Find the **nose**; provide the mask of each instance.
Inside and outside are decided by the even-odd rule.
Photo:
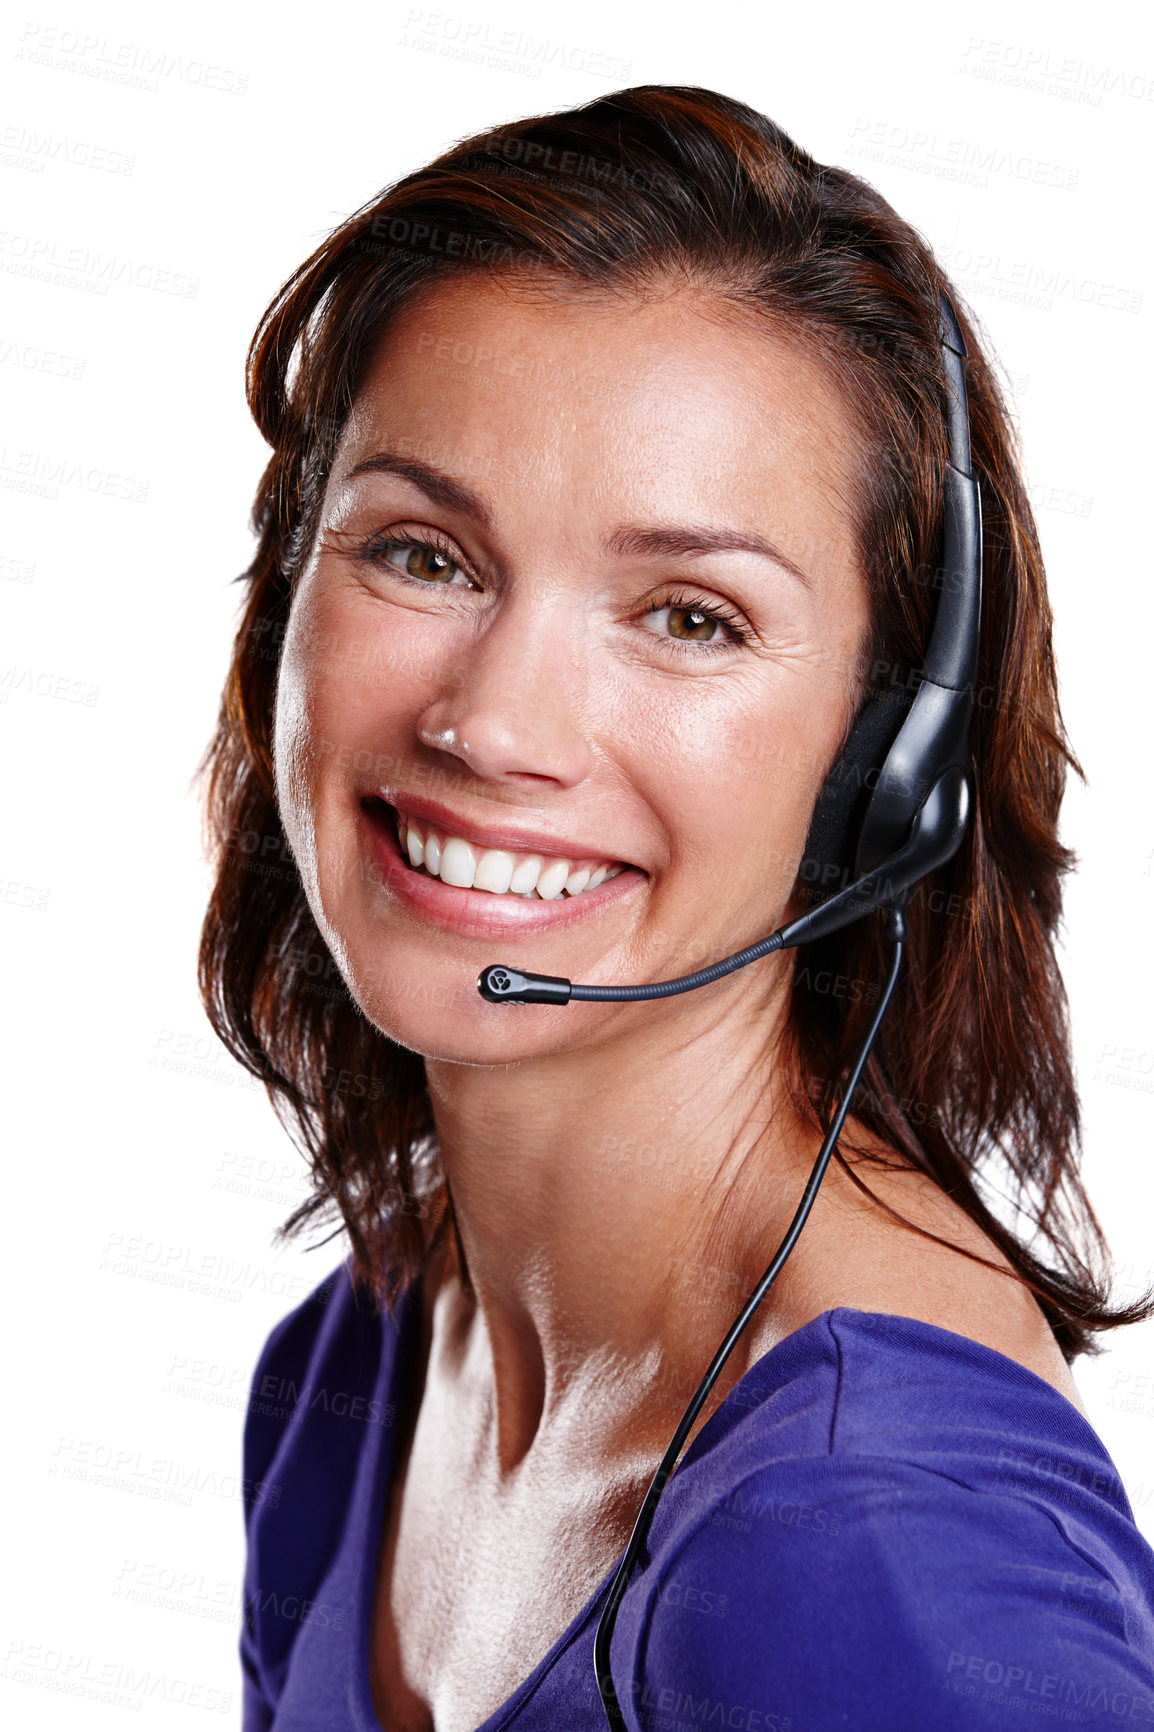
[[[550,782],[562,787],[574,787],[588,774],[593,759],[576,684],[584,677],[585,658],[574,654],[572,633],[578,629],[569,597],[535,598],[504,596],[417,722],[417,736],[428,748],[453,755],[477,780],[513,786]]]

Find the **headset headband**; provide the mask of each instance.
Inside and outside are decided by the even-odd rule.
[[[864,703],[818,797],[800,872],[816,899],[830,895],[879,864],[902,844],[927,793],[952,765],[969,771],[968,737],[978,665],[982,580],[982,536],[979,488],[971,472],[970,426],[963,363],[966,349],[951,301],[940,293],[939,339],[946,384],[945,411],[949,456],[943,475],[943,531],[941,568],[934,578],[939,593],[923,665],[913,685],[895,686]]]

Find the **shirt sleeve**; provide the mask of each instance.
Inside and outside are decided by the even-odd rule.
[[[251,1383],[244,1430],[242,1491],[246,1549],[243,1616],[239,1644],[242,1679],[242,1732],[266,1732],[272,1723],[273,1705],[265,1693],[258,1663],[255,1622],[248,1592],[249,1569],[253,1552],[253,1530],[257,1487],[263,1487],[282,1429],[259,1423],[258,1394],[288,1320],[283,1320],[266,1340],[258,1359]]]
[[[1112,1582],[1078,1550],[1055,1514],[1023,1498],[976,1491],[930,1470],[881,1458],[833,1456],[775,1463],[725,1491],[691,1523],[655,1542],[651,1564],[624,1600],[612,1651],[616,1688],[631,1732],[659,1732],[683,1724],[758,1732],[995,1732],[1044,1720],[1079,1725],[1154,1725],[1154,1665],[1145,1618],[1128,1623],[1125,1582]]]
[[[282,1500],[284,1488],[278,1476],[278,1461],[292,1441],[293,1403],[306,1380],[343,1274],[337,1269],[300,1305],[276,1325],[263,1346],[252,1378],[244,1428],[242,1489],[246,1548],[243,1616],[239,1644],[242,1679],[242,1732],[267,1732],[273,1721],[277,1693],[269,1679],[269,1656],[262,1651],[259,1614],[262,1603],[262,1578],[269,1574],[268,1554],[279,1547],[274,1514]]]

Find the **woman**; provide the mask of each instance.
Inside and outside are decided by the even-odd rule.
[[[352,1254],[270,1337],[255,1374],[247,1428],[246,1728],[438,1732],[604,1726],[593,1635],[647,1486],[702,1371],[787,1230],[887,977],[882,913],[679,997],[647,1003],[493,1006],[477,993],[479,970],[495,962],[595,983],[662,981],[731,954],[809,908],[807,837],[823,785],[862,706],[890,688],[913,690],[937,601],[948,421],[937,308],[946,282],[922,240],[862,181],[815,163],[764,117],[707,89],[642,87],[472,139],[384,193],[338,229],[278,294],[253,341],[249,402],[274,452],[258,493],[249,596],[207,770],[218,879],[203,938],[201,984],[214,1025],[302,1139],[316,1192],[284,1230],[336,1213]],[[1056,834],[1065,767],[1042,562],[1003,403],[972,327],[962,318],[973,450],[986,537],[981,652],[970,741],[977,806],[961,849],[909,896],[905,967],[804,1233],[710,1390],[619,1605],[608,1665],[623,1725],[794,1729],[1006,1726],[1026,1711],[1082,1722],[1154,1719],[1154,1561],[1069,1372],[1100,1331],[1150,1315],[1152,1302],[1111,1309],[1100,1232],[1077,1175],[1078,1115],[1054,937],[1068,857]]]

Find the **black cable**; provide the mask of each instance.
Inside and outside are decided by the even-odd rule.
[[[768,1268],[728,1332],[685,1411],[647,1491],[627,1547],[613,1579],[594,1640],[595,1676],[609,1728],[615,1732],[625,1724],[610,1672],[610,1646],[617,1615],[633,1567],[648,1534],[661,1493],[672,1474],[688,1433],[727,1359],[794,1246],[809,1213],[832,1155],[855,1091],[894,990],[900,970],[906,934],[904,915],[898,906],[887,909],[887,934],[893,945],[891,965],[878,1007],[847,1079],[847,1083],[821,1147],[795,1215]]]

